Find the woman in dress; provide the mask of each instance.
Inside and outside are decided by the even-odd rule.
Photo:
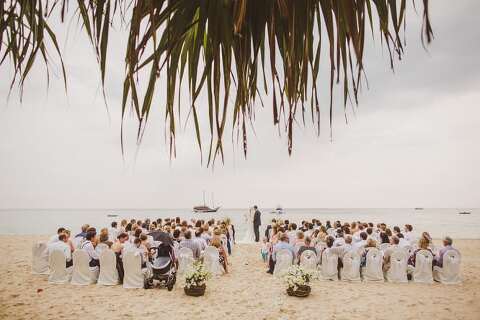
[[[254,213],[251,207],[248,212],[244,215],[246,230],[242,243],[254,243],[255,238],[254,234],[253,225],[253,217]]]

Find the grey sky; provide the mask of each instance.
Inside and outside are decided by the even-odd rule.
[[[133,139],[135,127],[134,119],[127,120],[127,135],[129,139],[126,162],[122,161],[119,135],[124,43],[118,33],[112,37],[107,84],[110,120],[105,110],[99,89],[99,75],[91,49],[83,34],[73,27],[64,51],[69,77],[68,102],[63,91],[61,79],[53,79],[47,96],[43,66],[37,65],[26,85],[23,105],[19,103],[15,91],[7,106],[6,99],[8,83],[5,73],[0,77],[0,208],[117,208],[190,207],[201,201],[202,190],[215,191],[216,202],[226,207],[246,207],[255,203],[265,207],[281,204],[286,207],[480,207],[480,173],[475,164],[480,163],[480,63],[477,57],[480,47],[480,30],[477,25],[480,1],[467,1],[431,1],[431,10],[435,39],[428,52],[424,51],[419,41],[421,19],[410,10],[408,15],[406,56],[396,64],[395,75],[388,70],[388,59],[378,40],[367,48],[366,70],[371,90],[362,90],[359,109],[348,111],[349,125],[345,124],[341,101],[337,98],[333,143],[329,137],[327,105],[322,106],[323,119],[321,136],[317,138],[311,124],[296,128],[294,140],[294,155],[288,158],[285,136],[279,137],[271,122],[271,97],[263,97],[267,108],[257,111],[256,136],[249,134],[249,157],[244,161],[240,147],[226,139],[227,155],[225,166],[218,162],[214,169],[201,166],[191,122],[179,135],[177,142],[177,158],[170,162],[164,132],[164,111],[157,107],[151,117],[146,135],[135,162]],[[156,101],[162,101],[163,89],[160,85]],[[326,97],[328,88],[322,85],[322,92]]]

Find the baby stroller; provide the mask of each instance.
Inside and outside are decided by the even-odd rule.
[[[152,255],[151,270],[152,268],[151,277],[145,280],[145,286],[146,289],[155,287],[157,284],[161,287],[166,287],[170,291],[172,290],[176,282],[176,270],[174,252],[173,247],[169,244],[165,243],[161,243],[156,247],[150,248]]]

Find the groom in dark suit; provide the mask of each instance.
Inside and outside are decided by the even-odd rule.
[[[261,224],[261,212],[259,211],[257,206],[255,204],[254,209],[255,211],[253,219],[253,223],[255,239],[255,242],[259,242],[259,228]]]

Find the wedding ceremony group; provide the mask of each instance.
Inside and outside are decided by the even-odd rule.
[[[0,320],[158,320],[324,320],[416,320],[422,318],[444,320],[480,320],[480,64],[479,1],[342,0],[0,0]]]

